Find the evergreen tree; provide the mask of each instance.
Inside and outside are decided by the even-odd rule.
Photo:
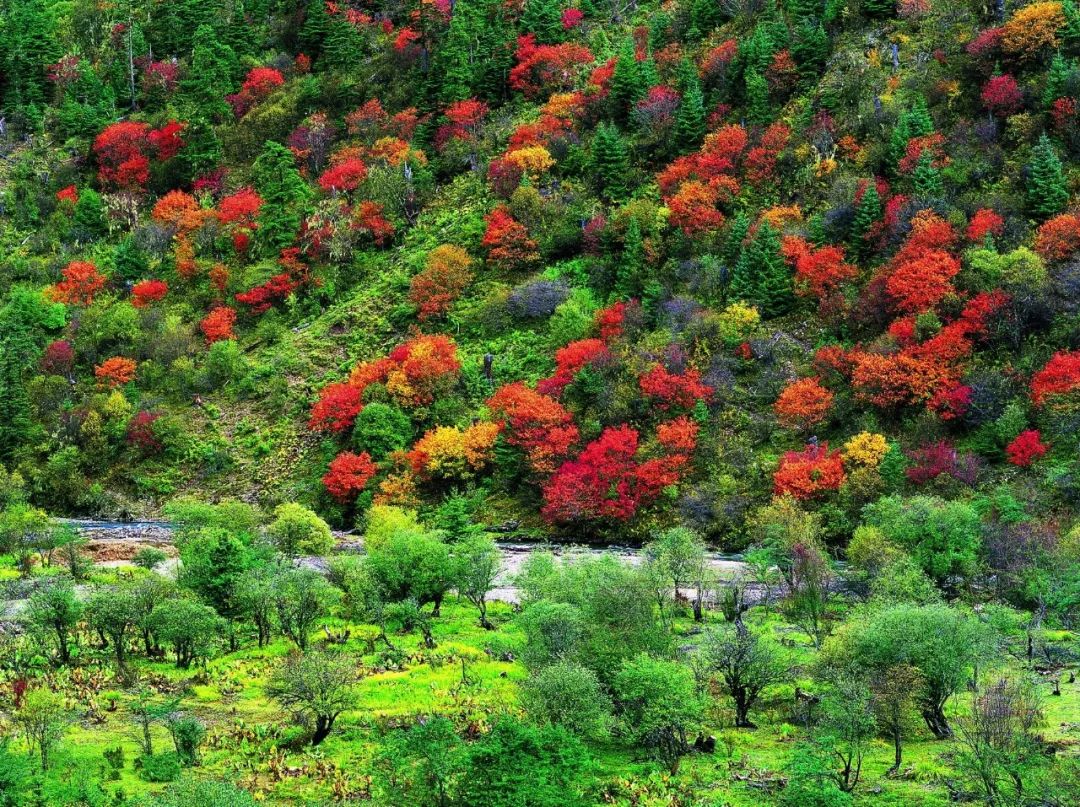
[[[647,90],[644,82],[640,65],[636,58],[633,41],[627,38],[621,47],[611,79],[610,92],[617,118],[621,123],[626,121],[634,105],[643,98]]]
[[[233,88],[233,75],[239,66],[233,49],[219,41],[215,32],[208,24],[198,27],[193,39],[191,66],[181,86],[181,90],[193,110],[192,117],[201,116],[211,120],[224,120],[232,113],[225,97]]]
[[[333,20],[326,7],[325,0],[309,0],[304,15],[304,22],[299,31],[298,42],[301,51],[317,64],[321,57],[324,43],[328,37]]]
[[[694,0],[691,9],[691,26],[703,35],[711,31],[723,22],[720,5],[716,0]]]
[[[755,286],[755,302],[759,305],[762,316],[769,318],[783,315],[790,310],[794,302],[794,293],[792,276],[780,253],[781,244],[779,235],[767,221],[762,221],[748,251],[748,259]]]
[[[9,0],[0,7],[0,23],[4,34],[0,59],[0,86],[3,90],[3,100],[6,107],[20,111],[32,118],[40,114],[30,106],[39,107],[45,103],[49,89],[46,66],[56,62],[61,54],[52,5],[41,0]]]
[[[908,113],[908,121],[909,137],[923,137],[934,133],[934,125],[930,115],[925,97],[919,95],[916,99],[911,109]]]
[[[1037,219],[1045,219],[1062,211],[1068,202],[1069,196],[1062,164],[1048,137],[1043,133],[1033,151],[1031,161],[1028,166],[1029,176],[1026,190],[1028,211]]]
[[[74,208],[72,222],[74,236],[78,241],[89,242],[104,235],[107,230],[104,206],[100,195],[91,188],[84,188],[80,193]]]
[[[625,197],[628,189],[629,156],[626,144],[616,128],[608,123],[602,123],[597,127],[592,146],[592,156],[593,170],[603,195],[608,199],[617,200]]]
[[[477,41],[481,32],[477,24],[482,22],[477,16],[475,4],[469,0],[457,0],[446,37],[437,55],[438,71],[442,77],[440,92],[440,100],[445,104],[468,99],[473,95],[474,74],[472,62],[471,43]]]
[[[1042,99],[1043,107],[1049,109],[1055,100],[1062,97],[1066,94],[1066,84],[1075,65],[1068,62],[1058,51],[1054,56],[1047,74]]]
[[[865,257],[869,252],[871,246],[867,238],[873,226],[881,220],[883,215],[883,210],[876,183],[872,177],[868,182],[862,196],[857,205],[849,239],[851,245],[859,257]]]
[[[652,54],[649,54],[645,60],[640,63],[640,68],[642,80],[642,84],[647,93],[648,89],[661,84],[661,80],[657,66]]]
[[[136,281],[146,277],[149,267],[149,260],[134,238],[129,236],[119,243],[114,252],[113,262],[117,276],[125,280]]]
[[[1080,54],[1080,10],[1074,0],[1063,0],[1061,6],[1065,19],[1065,27],[1060,31],[1066,52],[1072,55]]]
[[[769,122],[772,116],[770,108],[768,86],[763,74],[755,70],[749,70],[745,76],[745,86],[747,101],[747,119],[751,122],[757,124],[764,124]]]
[[[670,15],[661,9],[654,12],[651,16],[649,27],[648,45],[651,52],[655,52],[661,50],[669,43],[670,31],[672,24],[672,20]]]
[[[804,18],[799,24],[796,37],[792,45],[791,53],[796,63],[801,81],[811,83],[815,81],[820,74],[828,58],[830,46],[829,39],[821,23]]]
[[[722,251],[722,258],[726,266],[733,269],[744,251],[743,244],[750,229],[750,219],[744,211],[739,210],[731,219]]]
[[[538,44],[555,44],[562,41],[564,32],[561,20],[561,8],[558,0],[527,0],[521,18],[521,29],[523,33],[535,33]]]
[[[615,297],[621,299],[629,299],[639,296],[642,290],[641,280],[644,275],[645,263],[644,243],[640,226],[636,217],[631,217],[627,226],[623,248],[616,274],[616,281],[614,291]]]
[[[940,173],[933,163],[933,155],[928,151],[924,151],[921,156],[914,172],[914,185],[917,196],[924,199],[933,199],[940,198],[943,193],[943,185]]]
[[[897,174],[899,163],[905,154],[908,142],[912,136],[908,116],[906,112],[900,114],[891,134],[888,149],[889,160],[888,169],[893,175]]]
[[[696,68],[688,59],[684,59],[679,68],[679,87],[681,98],[674,126],[673,137],[678,149],[685,152],[696,150],[701,143],[706,131],[706,116],[703,93]]]
[[[31,341],[25,333],[15,332],[6,335],[0,343],[0,461],[9,462],[17,449],[29,435],[32,424],[30,402],[24,381],[28,359],[33,353]]]
[[[185,145],[179,156],[186,168],[189,177],[194,178],[209,172],[219,166],[223,158],[223,152],[221,143],[212,124],[205,117],[196,117],[188,121],[183,134]]]
[[[355,26],[343,18],[337,17],[330,22],[328,31],[323,46],[320,63],[328,69],[346,70],[355,67],[363,58],[364,44],[362,36]]]
[[[293,243],[302,221],[304,207],[310,196],[310,190],[295,166],[295,160],[291,151],[279,142],[267,141],[261,154],[254,163],[256,189],[264,201],[258,217],[257,237],[265,255],[273,257],[280,251]]]
[[[755,305],[758,297],[758,287],[752,266],[750,262],[749,248],[743,248],[739,253],[737,260],[732,271],[731,278],[728,288],[728,299],[737,300]]]

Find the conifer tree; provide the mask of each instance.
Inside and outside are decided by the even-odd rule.
[[[639,63],[642,80],[642,84],[647,94],[647,90],[660,84],[661,80],[656,63],[651,53],[650,53],[645,60]]]
[[[4,105],[10,108],[44,105],[49,91],[46,66],[57,61],[61,53],[56,34],[56,22],[51,6],[42,0],[9,0],[0,9],[0,17],[4,17],[2,28],[3,36],[3,47],[0,56],[0,85],[3,89]]]
[[[933,155],[928,151],[924,151],[921,155],[913,175],[915,191],[918,197],[925,199],[931,199],[940,198],[943,192],[943,182],[939,171],[933,164]]]
[[[906,112],[900,114],[890,136],[888,148],[888,169],[893,175],[897,174],[899,163],[905,154],[908,142],[912,136],[908,116]]]
[[[675,121],[673,136],[678,148],[686,152],[696,150],[705,136],[707,122],[703,95],[697,69],[688,59],[684,59],[679,68],[679,87],[681,98]]]
[[[1066,52],[1072,55],[1080,54],[1080,10],[1074,0],[1063,0],[1061,7],[1065,20],[1065,25],[1061,31],[1061,35]]]
[[[534,33],[538,44],[555,44],[561,41],[564,33],[561,21],[561,9],[557,0],[527,0],[521,18],[521,28],[523,33]]]
[[[1029,176],[1027,186],[1027,203],[1029,212],[1037,219],[1045,219],[1062,211],[1068,202],[1069,196],[1062,164],[1050,140],[1043,134],[1033,151],[1031,161],[1028,166]]]
[[[364,42],[362,36],[355,26],[342,17],[331,20],[323,47],[321,58],[321,63],[329,69],[344,70],[354,67],[359,63],[363,55]]]
[[[751,123],[764,124],[770,121],[771,115],[768,86],[766,80],[762,74],[756,70],[748,70],[745,76],[745,85],[747,101],[747,118]]]
[[[821,23],[810,19],[802,19],[799,24],[796,37],[791,48],[791,53],[796,62],[800,79],[805,82],[813,82],[817,78],[825,64],[829,54],[829,39]]]
[[[714,0],[694,0],[691,9],[691,24],[699,33],[703,35],[711,31],[722,23],[721,8],[719,3]]]
[[[303,207],[309,198],[310,190],[297,170],[292,152],[279,142],[267,141],[261,154],[254,163],[254,173],[257,191],[264,201],[259,213],[257,236],[264,255],[275,257],[280,250],[291,245],[296,237],[302,219]]]
[[[794,302],[793,283],[792,276],[780,253],[780,236],[766,220],[761,223],[748,251],[748,258],[755,285],[755,302],[759,305],[762,316],[767,317],[781,316],[790,310]]]
[[[1048,71],[1041,100],[1044,108],[1050,108],[1054,101],[1066,94],[1066,84],[1074,67],[1068,63],[1059,51],[1054,56]]]
[[[871,178],[868,182],[861,198],[857,206],[851,228],[850,243],[860,257],[864,257],[871,251],[867,236],[874,224],[881,220],[883,213],[882,205],[875,181]]]
[[[616,278],[614,292],[615,297],[621,299],[629,299],[637,296],[642,292],[641,281],[644,274],[645,264],[644,242],[637,218],[631,217],[627,226],[622,252],[616,273]]]
[[[32,345],[24,333],[17,331],[6,335],[0,343],[0,461],[8,461],[22,442],[28,437],[32,424],[31,407],[24,380],[27,358],[32,355]]]
[[[729,270],[733,270],[744,250],[743,245],[750,228],[750,220],[744,211],[740,210],[732,217],[722,250],[722,259]]]
[[[326,6],[325,0],[309,0],[305,11],[303,24],[299,32],[298,43],[302,52],[310,58],[314,64],[320,59],[324,43],[328,37],[332,20]]]
[[[636,58],[633,41],[627,37],[621,46],[612,76],[610,93],[614,106],[616,118],[621,122],[627,121],[631,108],[646,94],[646,88],[639,63]]]
[[[594,172],[603,195],[609,199],[616,200],[625,197],[628,187],[629,156],[626,144],[616,128],[608,123],[602,123],[597,127],[592,146],[592,160]]]
[[[933,133],[934,127],[932,119],[930,115],[925,97],[919,95],[915,100],[910,111],[908,113],[908,121],[909,137],[921,137],[929,135]]]
[[[198,116],[188,121],[183,134],[185,145],[179,156],[183,162],[190,178],[195,178],[210,171],[219,166],[223,158],[223,153],[221,143],[212,124],[204,117]]]
[[[224,120],[232,112],[224,97],[233,89],[233,74],[238,64],[235,54],[229,46],[220,42],[211,26],[205,25],[199,27],[194,36],[192,50],[191,67],[181,85],[181,89],[193,110],[193,115],[201,115],[210,120]]]
[[[91,188],[86,188],[81,191],[74,207],[72,223],[76,238],[80,241],[88,242],[100,237],[106,233],[107,229],[104,206],[100,195]]]

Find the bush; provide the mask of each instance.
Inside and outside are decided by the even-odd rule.
[[[334,545],[334,538],[328,525],[314,511],[295,503],[287,503],[278,506],[274,512],[274,520],[267,529],[267,533],[279,551],[289,556],[306,555],[314,555],[319,556],[328,554]]]

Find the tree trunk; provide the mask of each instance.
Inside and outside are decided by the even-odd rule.
[[[70,654],[67,640],[66,631],[61,627],[57,627],[58,643],[58,647],[61,665],[67,665],[70,659]]]
[[[480,598],[478,602],[478,606],[480,613],[480,625],[486,630],[494,630],[495,626],[487,619],[487,607],[485,598]]]
[[[328,735],[333,725],[334,719],[331,717],[323,715],[317,715],[315,729],[311,742],[313,746],[320,744]]]
[[[894,729],[893,733],[894,755],[894,764],[892,770],[898,772],[900,768],[902,760],[902,736],[899,729]]]
[[[953,733],[951,729],[940,705],[935,705],[922,709],[922,715],[927,726],[937,739],[948,739],[952,737]]]
[[[737,728],[757,728],[748,718],[749,704],[744,694],[740,693],[734,695],[735,702],[736,718],[735,724]]]

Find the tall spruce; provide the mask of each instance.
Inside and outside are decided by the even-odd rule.
[[[623,40],[611,79],[610,92],[616,118],[621,122],[626,122],[635,104],[644,97],[647,90],[642,74],[641,63],[637,60],[633,41],[629,38]]]
[[[1032,159],[1028,166],[1029,175],[1026,189],[1028,210],[1036,219],[1046,219],[1062,211],[1068,202],[1069,195],[1062,163],[1048,137],[1044,133],[1033,150]]]
[[[678,74],[681,97],[675,121],[673,136],[678,148],[685,152],[696,150],[704,138],[707,121],[701,84],[696,67],[687,58],[680,63]]]
[[[624,198],[628,190],[629,155],[626,144],[619,132],[613,125],[604,122],[598,126],[592,144],[592,158],[593,170],[602,193],[607,199],[616,200]]]
[[[312,192],[296,168],[294,155],[286,146],[273,141],[268,141],[254,164],[255,187],[264,201],[258,216],[257,238],[265,256],[274,257],[283,249],[292,244],[298,232],[303,215],[303,209]]]

